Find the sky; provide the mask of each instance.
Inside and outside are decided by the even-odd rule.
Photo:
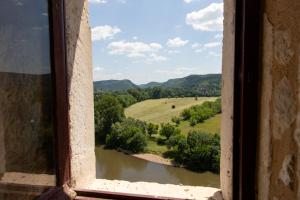
[[[90,23],[92,31],[94,81],[114,79],[115,80],[128,79],[137,84],[147,83],[152,81],[163,82],[173,78],[179,78],[194,74],[221,73],[221,68],[223,29],[223,1],[217,0],[89,0],[89,5]]]

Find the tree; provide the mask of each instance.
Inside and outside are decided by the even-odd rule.
[[[120,148],[126,150],[128,150],[134,153],[143,152],[145,149],[147,145],[147,138],[145,129],[141,121],[130,118],[126,118],[121,122],[114,123],[112,127],[111,133],[107,135],[106,140],[106,146],[110,148],[116,148],[114,149]]]
[[[173,135],[180,134],[180,130],[174,126],[169,123],[165,124],[161,124],[160,136],[161,135],[167,138],[166,139],[166,140],[170,140],[168,139]]]
[[[147,130],[147,132],[151,138],[152,136],[157,134],[158,132],[158,127],[159,129],[158,125],[152,124],[153,123],[148,123]]]
[[[103,94],[105,95],[100,95],[95,97],[94,107],[95,117],[95,130],[97,138],[97,139],[101,139],[105,141],[106,135],[110,133],[112,124],[120,121],[125,117],[124,113],[124,109],[120,102],[117,99],[117,98],[112,95],[108,94]]]
[[[176,135],[172,135],[167,142],[168,149],[169,148],[174,148],[179,145],[180,141],[182,140],[186,140],[186,137],[184,135],[180,134],[174,134]]]

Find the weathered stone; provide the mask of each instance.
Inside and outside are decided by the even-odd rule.
[[[290,36],[288,32],[284,30],[275,30],[274,39],[275,45],[274,49],[275,53],[275,58],[278,63],[282,65],[286,65],[291,59],[293,57],[294,53],[293,49],[291,47],[291,40]]]
[[[282,161],[282,166],[280,171],[279,174],[279,178],[283,183],[286,186],[290,186],[290,185],[292,181],[292,179],[290,171],[293,171],[293,169],[291,165],[292,159],[293,158],[292,155],[286,155],[283,162]]]
[[[293,97],[293,93],[290,82],[286,77],[283,77],[279,83],[279,84],[275,86],[274,90],[273,109],[274,113],[273,114],[273,134],[276,139],[281,139],[281,138],[287,129],[289,128],[296,117],[296,106],[295,101]]]

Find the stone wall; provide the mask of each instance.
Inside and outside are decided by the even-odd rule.
[[[224,24],[223,49],[222,72],[222,108],[221,131],[221,170],[220,168],[221,187],[222,193],[225,200],[229,200],[232,199],[232,155],[233,147],[232,143],[233,139],[233,98],[234,76],[234,50],[235,38],[234,34],[235,28],[235,0],[224,0]]]
[[[260,125],[258,161],[258,172],[257,177],[258,183],[258,199],[263,200],[269,199],[273,200],[300,199],[300,187],[299,183],[300,177],[300,28],[298,20],[300,16],[300,1],[296,0],[265,0],[263,22],[263,31],[262,44],[263,48],[262,61],[262,77],[261,88],[260,111]]]
[[[91,33],[88,20],[88,1],[79,0],[65,0],[66,12],[66,26],[67,48],[68,85],[69,92],[70,116],[71,152],[71,163],[72,183],[74,187],[83,187],[94,180],[96,176],[95,165],[96,165],[94,147],[95,149],[94,128],[93,91],[92,62],[92,56]]]

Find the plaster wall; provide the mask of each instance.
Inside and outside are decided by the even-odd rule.
[[[300,16],[300,2],[296,0],[264,0],[262,44],[262,73],[261,88],[260,111],[259,143],[258,160],[257,185],[258,191],[257,196],[259,200],[265,200],[269,199],[273,200],[300,199],[300,189],[299,185],[300,175],[300,78],[300,25],[298,20]]]
[[[222,107],[221,130],[221,169],[220,174],[222,195],[225,200],[231,200],[232,198],[232,155],[233,147],[232,143],[233,139],[233,105],[234,73],[234,47],[235,41],[234,37],[235,27],[235,0],[224,0],[224,25],[223,48],[222,71]]]
[[[92,67],[92,54],[91,33],[88,20],[88,0],[83,1],[65,0],[66,22],[67,55],[68,79],[69,101],[70,104],[69,120],[71,139],[71,164],[72,186],[77,187],[84,187],[96,178],[96,174],[95,165],[96,165],[94,147],[95,149],[94,126],[93,86]]]

